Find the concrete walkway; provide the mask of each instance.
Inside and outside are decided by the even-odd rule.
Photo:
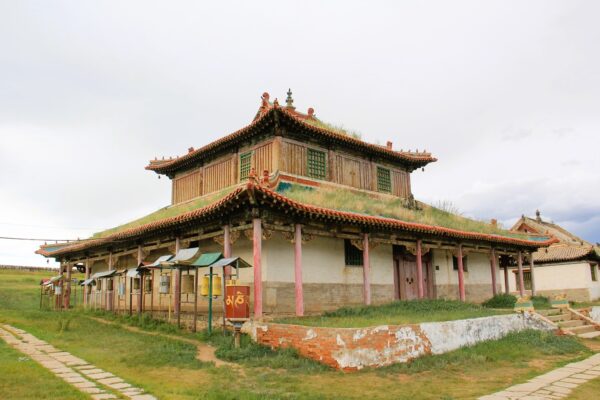
[[[534,378],[525,383],[516,385],[497,393],[480,397],[479,400],[511,400],[515,399],[526,400],[553,400],[567,397],[576,387],[593,379],[600,377],[600,354],[595,354],[587,359],[579,362],[569,364],[563,367]]]
[[[23,330],[2,323],[0,330],[0,337],[14,348],[25,354],[80,391],[88,394],[95,400],[125,398],[135,400],[157,400],[154,396],[144,393],[143,389],[135,387],[127,383],[122,379],[91,364],[82,359],[78,358],[67,352],[63,352],[44,341],[37,338]]]

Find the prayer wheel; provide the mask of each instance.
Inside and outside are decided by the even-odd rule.
[[[182,293],[194,293],[194,275],[185,275],[183,276],[182,277],[182,290],[181,288]]]
[[[227,319],[235,321],[250,319],[250,309],[249,305],[250,291],[250,287],[246,285],[235,284],[226,286],[226,307],[225,311]]]
[[[221,276],[213,274],[213,280],[212,291],[213,297],[217,297],[222,295],[222,291],[221,287],[222,283]],[[205,297],[209,296],[209,290],[210,276],[211,275],[207,274],[202,277],[201,284],[200,294]]]
[[[159,289],[159,293],[162,294],[168,294],[170,290],[170,276],[168,275],[161,275],[160,278],[159,282],[160,284]]]

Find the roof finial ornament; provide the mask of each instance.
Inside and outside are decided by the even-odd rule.
[[[536,218],[537,222],[542,222],[541,216],[541,212],[538,210],[540,209],[536,210]]]
[[[289,88],[287,92],[286,104],[286,108],[294,110],[295,108],[293,105],[293,101],[291,88]]]

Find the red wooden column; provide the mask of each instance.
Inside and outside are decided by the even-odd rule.
[[[536,295],[535,279],[534,268],[533,252],[532,251],[529,255],[530,265],[531,286],[531,295],[534,296]]]
[[[363,286],[364,302],[367,306],[371,304],[371,298],[370,275],[370,265],[369,242],[369,236],[366,232],[363,237]]]
[[[463,255],[462,250],[462,244],[459,244],[457,250],[458,277],[459,289],[459,299],[464,302],[466,299],[465,289],[464,276]]]
[[[57,309],[62,310],[63,304],[63,292],[64,286],[63,288],[64,274],[63,274],[64,268],[64,264],[61,260],[59,267],[59,275],[63,275],[63,278],[62,278],[58,281],[58,285],[61,289],[61,293],[57,296],[55,293],[55,309]]]
[[[91,287],[91,285],[87,285],[85,286],[84,287],[84,296],[83,303],[84,301],[84,306],[88,306],[89,300],[89,295]],[[85,280],[88,280],[90,277],[90,266],[89,259],[86,258],[85,265]]]
[[[179,321],[180,312],[181,286],[180,285],[181,280],[180,277],[181,271],[177,268],[175,268],[174,280],[173,284],[174,290],[173,303],[173,310]],[[180,238],[176,236],[175,243],[175,256],[179,252],[180,248]]]
[[[295,310],[297,316],[304,316],[303,286],[302,277],[302,225],[296,223],[295,228],[294,247],[295,263],[294,261],[295,284]]]
[[[143,312],[144,282],[144,278],[143,273],[140,273],[140,279],[138,303],[137,311],[139,315]],[[142,263],[142,247],[138,245],[137,254],[137,267],[139,267]]]
[[[505,289],[505,293],[508,294],[510,293],[509,283],[509,279],[508,266],[504,266],[504,277]]]
[[[424,296],[424,282],[423,277],[422,254],[422,242],[419,238],[416,243],[416,258],[417,270],[418,292],[418,298],[423,300]]]
[[[113,293],[114,291],[114,277],[111,277],[106,279],[106,285],[107,287],[105,291],[105,299],[106,303],[105,305],[105,309],[109,311],[112,311],[112,293],[109,293],[108,288],[108,280],[111,279],[113,283]],[[113,259],[112,250],[109,254],[108,270],[112,270],[113,268]]]
[[[262,318],[262,271],[261,267],[262,249],[262,227],[260,218],[253,218],[253,252],[254,286],[254,318],[258,319]]]
[[[492,281],[492,292],[494,296],[497,294],[497,258],[496,253],[494,248],[491,249],[490,260],[491,275]]]
[[[524,290],[523,269],[523,265],[522,252],[518,250],[518,284],[519,288],[518,288],[520,296],[524,296]]]
[[[71,282],[71,276],[72,266],[69,262],[66,265],[66,284],[64,290],[64,308],[68,310],[70,307]]]
[[[226,298],[225,294],[226,292],[227,280],[229,280],[231,275],[231,266],[226,266],[223,270],[223,280],[222,284],[223,302],[223,312],[222,323],[224,332],[226,328]],[[232,253],[231,244],[231,237],[230,224],[223,225],[223,254],[224,258],[230,258]],[[195,325],[197,310],[197,289],[198,268],[196,268],[195,284],[195,288],[194,321],[194,333],[196,328]]]

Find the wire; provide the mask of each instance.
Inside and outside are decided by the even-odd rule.
[[[8,240],[29,241],[33,241],[54,242],[76,242],[88,240],[89,239],[54,239],[34,238],[12,237],[4,237],[0,236],[0,240]]]

